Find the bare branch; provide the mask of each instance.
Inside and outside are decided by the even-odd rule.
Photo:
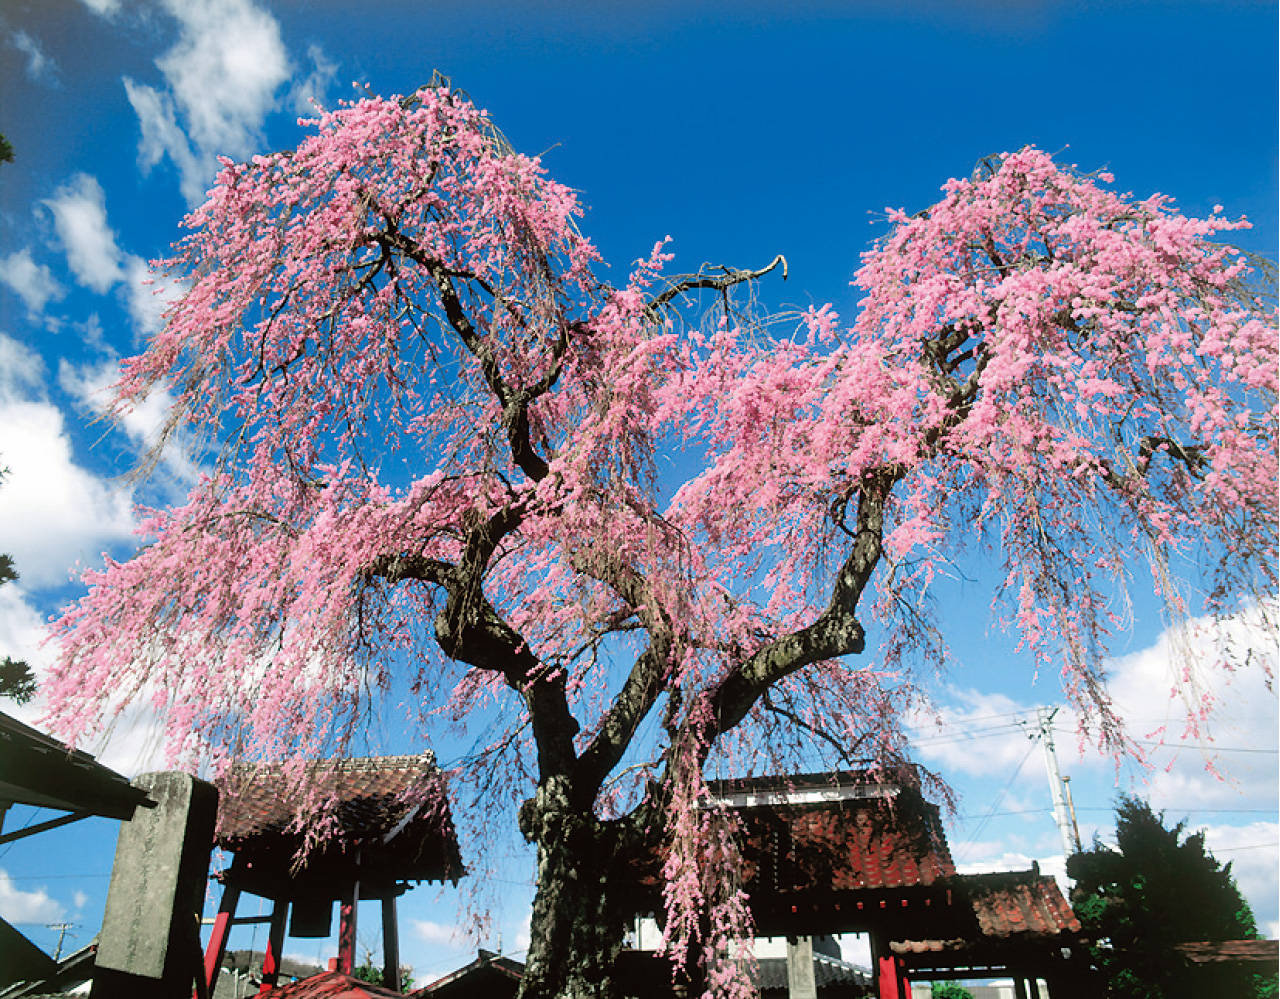
[[[736,285],[758,279],[773,270],[781,263],[784,281],[787,276],[787,263],[784,255],[778,254],[767,266],[756,270],[736,269],[722,266],[717,269],[723,273],[714,276],[701,269],[698,273],[677,277],[667,288],[648,303],[645,312],[655,322],[658,318],[660,309],[677,297],[689,291],[699,289],[711,289],[723,292]]]

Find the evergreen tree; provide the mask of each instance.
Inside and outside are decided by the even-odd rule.
[[[364,963],[353,969],[352,977],[371,984],[391,988],[396,987],[387,985],[383,969],[373,964],[371,955],[366,955]],[[405,993],[411,991],[414,981],[409,968],[400,967],[400,980],[398,991]]]
[[[28,665],[24,662],[5,656],[0,662],[0,698],[9,698],[20,704],[26,703],[34,695],[36,687],[35,678]],[[12,556],[0,553],[0,587],[5,583],[17,580],[18,574],[13,565]],[[0,481],[8,470],[0,469]],[[0,145],[0,161],[3,157],[4,147]],[[5,142],[0,135],[0,143]]]
[[[1258,935],[1253,915],[1232,877],[1230,863],[1222,865],[1206,851],[1203,831],[1184,836],[1185,820],[1168,829],[1146,801],[1124,796],[1117,807],[1117,850],[1095,841],[1092,848],[1068,859],[1068,873],[1076,882],[1072,903],[1086,934],[1092,938],[1092,960],[1105,979],[1108,996],[1124,999],[1206,999],[1212,996],[1269,996],[1265,980],[1244,966],[1229,964],[1189,967],[1174,947],[1180,943],[1256,939]]]

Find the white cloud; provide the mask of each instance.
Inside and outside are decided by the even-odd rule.
[[[206,180],[213,170],[212,162],[199,158],[178,123],[172,98],[151,87],[125,77],[123,81],[128,99],[139,119],[142,135],[139,144],[139,163],[145,174],[167,155],[172,159],[179,172],[182,192],[190,203],[198,201]]]
[[[44,364],[36,353],[10,337],[0,333],[0,406],[7,405],[25,398],[30,393],[39,391],[43,383]]]
[[[92,11],[100,16],[109,17],[114,15],[120,8],[121,4],[121,0],[82,0],[82,3]]]
[[[100,363],[76,366],[64,360],[60,362],[58,379],[60,387],[90,412],[98,416],[104,415],[111,400],[111,387],[120,376],[119,360],[112,354]],[[136,446],[139,453],[148,453],[159,441],[161,432],[173,405],[172,395],[166,389],[158,389],[119,417],[117,424]],[[171,440],[166,447],[163,460],[165,468],[181,483],[193,483],[198,475],[198,468],[190,450],[179,441]]]
[[[519,953],[527,950],[531,942],[531,927],[532,911],[526,913],[524,917],[519,924],[515,936],[515,944],[514,953]]]
[[[79,559],[96,561],[104,546],[130,538],[134,524],[130,494],[100,479],[74,462],[61,411],[33,391],[42,370],[38,356],[2,333],[0,338],[0,397],[0,461],[10,470],[0,490],[0,550],[12,555],[23,582],[32,590],[67,582],[71,565]]]
[[[1153,769],[1144,792],[1155,808],[1194,801],[1202,808],[1240,808],[1242,800],[1273,807],[1277,804],[1278,762],[1274,749],[1280,744],[1280,718],[1273,682],[1277,656],[1275,641],[1262,630],[1256,610],[1217,625],[1203,618],[1191,622],[1185,637],[1165,631],[1154,646],[1114,661],[1109,689],[1133,736],[1163,741],[1170,745],[1151,749]],[[1186,731],[1188,712],[1206,711],[1199,733]],[[1222,664],[1228,651],[1237,659],[1250,656],[1250,663],[1234,670]]]
[[[185,291],[185,285],[176,281],[167,285],[154,284],[150,266],[141,257],[126,255],[124,283],[128,308],[136,331],[143,337],[148,337],[162,329],[164,313]]]
[[[89,896],[84,891],[76,890],[73,894],[73,905],[78,910],[82,909],[88,904]]]
[[[410,923],[412,932],[415,937],[427,943],[452,949],[464,949],[468,943],[464,934],[459,932],[455,927],[429,920],[413,919]]]
[[[37,82],[54,83],[57,77],[57,63],[44,52],[38,40],[23,30],[14,30],[9,33],[8,44],[25,55],[27,59],[26,74],[30,80]]]
[[[130,101],[138,115],[143,133],[138,152],[144,169],[168,155],[180,172],[181,191],[190,204],[199,203],[215,170],[217,154],[245,158],[260,142],[262,121],[276,105],[276,93],[290,75],[290,65],[276,20],[249,0],[162,0],[163,6],[180,23],[178,42],[155,62],[167,82],[164,92],[126,78],[125,84]],[[326,64],[314,59],[316,73],[323,73]]]
[[[921,760],[942,773],[978,776],[1009,773],[1025,759],[1034,746],[1019,720],[1033,716],[1035,711],[1003,694],[985,693],[970,689],[953,688],[946,693],[949,703],[938,706],[936,717],[914,719],[911,724],[912,744]]]
[[[1277,915],[1277,899],[1280,894],[1280,823],[1273,821],[1260,821],[1241,826],[1210,825],[1203,827],[1195,827],[1188,823],[1188,831],[1203,828],[1207,850],[1220,862],[1231,864],[1232,873],[1243,893],[1250,901],[1256,917],[1262,922],[1274,922]],[[1174,820],[1171,815],[1166,820]]]
[[[35,263],[28,248],[0,258],[0,280],[18,295],[33,315],[40,314],[48,302],[62,297],[66,292],[54,278],[49,267]]]
[[[1061,853],[1040,857],[1036,857],[1024,853],[1007,851],[1002,853],[989,855],[980,860],[968,863],[957,863],[956,867],[957,873],[964,875],[1013,871],[1025,871],[1038,866],[1042,874],[1054,876],[1062,886],[1067,883],[1065,858]]]
[[[0,589],[0,657],[10,657],[27,663],[38,679],[53,657],[53,651],[44,645],[48,632],[42,616],[32,605],[23,584],[20,572],[19,582],[6,582]],[[11,701],[5,701],[3,710],[26,721],[34,720],[40,713],[35,705],[19,706]]]
[[[42,887],[32,891],[22,890],[16,886],[7,871],[0,869],[0,917],[14,924],[45,924],[60,922],[66,913],[64,907],[50,896],[46,888]]]
[[[151,694],[155,692],[147,686],[129,701],[97,737],[77,746],[96,758],[99,763],[131,779],[142,773],[170,769],[164,743],[164,727],[162,719],[153,706]]]
[[[1189,816],[1188,831],[1203,827],[1206,816],[1239,823],[1208,825],[1207,843],[1221,861],[1231,860],[1237,880],[1264,929],[1277,916],[1277,849],[1276,819],[1280,781],[1280,715],[1271,682],[1276,662],[1276,642],[1260,626],[1256,609],[1216,626],[1204,619],[1192,621],[1186,633],[1165,632],[1148,648],[1110,661],[1108,688],[1131,737],[1164,739],[1166,746],[1145,745],[1152,769],[1128,777],[1137,768],[1122,766],[1085,741],[1077,747],[1068,733],[1078,726],[1075,715],[1063,708],[1055,720],[1058,756],[1063,772],[1071,774],[1085,844],[1098,832],[1103,842],[1114,841],[1114,814],[1099,807],[1120,791],[1137,794],[1166,815],[1167,825]],[[1004,695],[950,689],[939,712],[945,725],[939,729],[917,719],[912,731],[918,757],[947,778],[988,778],[987,797],[966,795],[972,815],[966,828],[982,836],[983,825],[974,825],[989,809],[998,816],[1028,812],[1038,831],[1031,840],[1017,823],[1000,819],[982,841],[963,842],[960,834],[952,837],[952,850],[963,872],[1026,867],[1036,857],[1044,871],[1061,876],[1061,847],[1052,824],[1042,751],[1030,743],[1016,719],[1034,717],[1035,706],[1019,704]],[[1185,732],[1188,707],[1208,709],[1198,732]],[[1016,800],[1014,770],[1025,757],[1020,783],[1029,801]],[[1233,670],[1223,664],[1229,659],[1245,664]],[[1263,821],[1249,822],[1250,813],[1262,813]],[[993,801],[997,779],[1005,786]]]
[[[311,117],[316,113],[313,101],[323,107],[328,105],[327,93],[337,76],[338,64],[329,60],[321,47],[315,43],[308,47],[307,53],[311,64],[311,72],[291,88],[290,98],[293,108],[300,116]]]
[[[116,243],[115,234],[108,225],[103,189],[94,177],[81,172],[56,191],[53,197],[43,203],[53,212],[56,231],[68,258],[68,263],[79,284],[99,293],[106,293],[125,277],[123,255]]]
[[[1255,609],[1218,625],[1206,619],[1191,620],[1185,632],[1166,630],[1150,647],[1109,661],[1107,688],[1130,737],[1144,741],[1152,767],[1141,793],[1159,808],[1162,801],[1197,801],[1206,807],[1238,807],[1242,797],[1274,803],[1277,795],[1277,759],[1274,753],[1215,752],[1215,745],[1227,749],[1270,750],[1280,744],[1280,714],[1273,682],[1278,654],[1274,638],[1265,633]],[[912,742],[919,758],[942,773],[1006,778],[1031,749],[1028,736],[1036,709],[1001,694],[952,687],[945,691],[936,718],[918,717],[911,721]],[[1061,708],[1054,722],[1061,765],[1111,769],[1116,764],[1087,741],[1075,741],[1067,734],[1079,729],[1079,719],[1070,709]],[[1196,717],[1203,712],[1199,734],[1185,731],[1189,711]]]
[[[142,258],[121,250],[108,220],[103,188],[94,177],[81,173],[58,189],[53,197],[43,202],[53,214],[56,229],[73,274],[81,285],[101,294],[119,288],[137,334],[141,337],[151,336],[163,326],[163,313],[185,290],[180,282],[159,286],[153,284],[149,265]],[[37,295],[47,290],[52,277],[46,268],[37,268],[25,250],[7,259],[12,279],[0,268],[0,277],[24,295]]]

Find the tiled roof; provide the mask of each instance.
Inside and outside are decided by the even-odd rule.
[[[913,783],[886,781],[883,774],[804,775],[774,782],[775,790],[798,789],[807,793],[788,801],[784,795],[775,795],[758,779],[751,790],[769,803],[735,808],[744,830],[743,869],[746,890],[754,895],[762,891],[785,893],[810,889],[853,890],[925,886],[954,874],[954,866],[943,833],[937,807],[923,800]],[[833,797],[823,800],[812,795],[827,789]],[[711,785],[713,796],[725,785]]]
[[[1079,934],[1080,925],[1055,880],[1034,870],[1029,871],[957,876],[949,882],[958,906],[972,912],[972,923],[954,939],[928,939],[895,941],[890,945],[895,952],[901,954],[940,953],[969,947],[976,944],[1015,943]]]
[[[523,977],[524,966],[522,962],[479,948],[477,959],[465,966],[425,986],[411,995],[411,999],[427,999],[472,996],[484,996],[488,998],[499,996],[514,996]]]
[[[308,764],[302,773],[295,773],[278,764],[236,766],[218,782],[220,793],[217,845],[236,854],[235,878],[245,889],[274,898],[285,883],[296,898],[302,881],[308,893],[337,897],[339,885],[331,879],[352,866],[358,847],[362,886],[379,880],[382,887],[399,881],[456,879],[463,871],[455,832],[449,810],[444,779],[431,754],[321,761]],[[298,815],[306,816],[331,807],[337,820],[335,833],[306,856],[306,867],[289,874],[303,841],[301,833],[290,829]]]
[[[1176,944],[1174,949],[1178,951],[1192,964],[1220,963],[1260,963],[1270,965],[1273,969],[1280,957],[1280,943],[1276,940],[1232,940],[1217,942],[1199,942]]]
[[[335,800],[344,838],[355,840],[387,836],[415,804],[425,801],[432,792],[442,789],[442,777],[431,753],[423,755],[327,760],[309,764],[301,774],[286,771],[280,764],[238,765],[217,782],[221,795],[218,822],[218,844],[229,849],[252,839],[284,833],[306,801]],[[300,776],[306,785],[298,787]]]
[[[305,979],[275,988],[268,993],[271,999],[387,999],[391,997],[399,998],[401,994],[392,990],[371,984],[338,972],[325,972]]]
[[[1080,932],[1080,924],[1053,877],[1033,871],[960,876],[956,879],[963,894],[972,902],[983,936],[990,938],[1005,938],[1019,935],[1046,936]]]

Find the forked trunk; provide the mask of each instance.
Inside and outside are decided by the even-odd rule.
[[[543,787],[535,800],[527,803],[521,817],[525,834],[536,842],[538,853],[538,878],[524,978],[519,995],[522,999],[622,999],[629,994],[614,978],[614,966],[630,916],[626,902],[631,894],[618,828],[572,808],[563,795],[556,796]]]

